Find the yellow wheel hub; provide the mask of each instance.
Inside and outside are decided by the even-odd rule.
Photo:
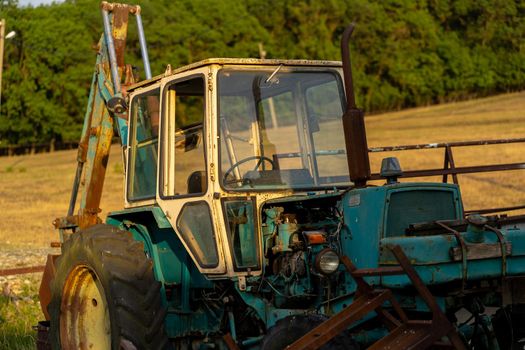
[[[62,349],[87,349],[100,350],[111,349],[111,337],[110,320],[108,306],[105,296],[104,290],[96,274],[89,267],[80,265],[75,267],[68,276],[65,283],[62,298],[60,320],[60,336]]]

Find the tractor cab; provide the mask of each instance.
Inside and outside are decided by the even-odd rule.
[[[129,125],[126,180],[126,207],[131,208],[157,203],[186,247],[201,272],[215,275],[228,273],[253,274],[261,270],[262,254],[259,213],[263,201],[296,193],[314,193],[349,187],[351,183],[348,168],[342,117],[345,104],[345,95],[340,62],[238,59],[210,59],[176,70],[129,88]],[[222,250],[226,245],[226,241],[231,254]],[[213,224],[216,220],[223,220],[224,224]]]

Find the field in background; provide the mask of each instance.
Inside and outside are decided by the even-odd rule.
[[[67,214],[70,195],[76,167],[76,151],[58,151],[53,153],[14,157],[0,157],[0,207],[4,217],[0,222],[0,247],[44,247],[49,246],[49,241],[58,241],[58,233],[52,225],[54,219]],[[101,207],[103,208],[102,217],[109,211],[123,209],[123,171],[119,145],[114,145],[111,150]]]
[[[369,147],[419,144],[490,139],[525,138],[525,93],[521,92],[475,100],[407,110],[366,117],[367,134]],[[459,175],[459,181],[466,209],[476,209],[515,206],[525,204],[525,190],[524,186],[525,170]],[[525,162],[525,143],[453,148],[456,167],[495,164]],[[444,149],[405,151],[371,154],[371,164],[372,172],[379,172],[382,158],[389,156],[397,156],[404,170],[443,168],[444,156]],[[431,178],[408,179],[400,181],[442,181],[441,176]]]
[[[0,263],[7,261],[4,257],[15,256],[13,252],[30,252],[49,246],[49,241],[58,241],[58,234],[51,225],[54,218],[66,215],[73,178],[76,167],[76,151],[60,151],[55,153],[13,157],[0,157],[0,206],[3,215],[0,221]],[[366,117],[369,147],[453,141],[525,137],[525,92],[470,101],[370,116]],[[0,349],[34,349],[34,333],[30,327],[43,317],[37,305],[37,282],[41,275],[35,274],[31,276],[21,276],[16,279],[0,280],[4,293],[0,295]],[[462,175],[459,180],[467,209],[517,205],[525,203],[524,170],[498,173]],[[456,149],[454,155],[457,166],[520,162],[525,161],[524,144]],[[108,167],[102,201],[102,218],[109,211],[121,209],[123,205],[123,171],[119,146],[113,146]],[[443,167],[443,149],[404,152],[376,153],[371,155],[372,171],[378,172],[382,157],[394,155],[398,157],[404,170]],[[11,266],[3,266],[3,268],[36,263],[21,258]],[[11,295],[5,295],[5,285],[11,286]],[[41,264],[45,254],[35,262]],[[440,177],[426,180],[441,181]]]

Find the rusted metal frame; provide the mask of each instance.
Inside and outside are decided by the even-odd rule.
[[[341,41],[341,50],[346,97],[346,108],[343,117],[343,125],[345,140],[347,159],[350,174],[350,178],[357,188],[365,186],[370,177],[370,165],[363,111],[356,107],[354,90],[349,46],[350,38],[354,29],[354,25],[350,24],[344,31]]]
[[[91,87],[94,91],[93,107],[90,115],[91,127],[86,131],[89,138],[84,182],[85,186],[80,206],[78,223],[81,228],[87,227],[101,221],[98,217],[100,201],[103,187],[113,133],[114,118],[110,113],[107,106],[111,99],[120,93],[120,74],[125,70],[124,57],[125,42],[127,33],[128,17],[131,7],[123,5],[102,3],[102,12],[109,18],[108,11],[112,10],[112,20],[113,24],[108,34],[109,27],[105,26],[105,33],[102,37],[99,44],[99,54],[97,60],[97,84]],[[124,120],[119,120],[119,131],[126,127]],[[114,42],[114,50],[109,49],[107,39]],[[114,77],[115,67],[118,74]],[[115,55],[110,58],[112,50]],[[111,76],[111,81],[107,78]],[[124,139],[121,131],[122,140]]]
[[[450,169],[454,170],[455,168],[455,164],[454,160],[451,146],[447,145],[445,148],[444,167],[444,169]],[[458,185],[458,182],[457,173],[453,171],[452,176],[454,184]],[[448,174],[444,174],[443,177],[443,182],[446,183],[448,182]]]
[[[83,128],[81,136],[81,140],[79,143],[77,153],[77,167],[73,184],[67,215],[67,217],[73,216],[84,166],[87,159],[87,151],[89,140],[89,132],[91,128],[92,120],[92,113],[94,106],[96,89],[95,88],[97,81],[97,72],[93,73],[90,93],[89,95],[87,108],[84,120]],[[55,228],[59,229],[60,235],[60,240],[64,242],[64,233],[65,235],[64,227],[59,227],[56,223],[65,219],[66,218],[57,218],[54,222]],[[77,222],[74,227],[67,227],[74,230],[77,226]]]
[[[391,329],[397,326],[392,333],[374,345],[378,348],[382,348],[382,345],[389,345],[393,349],[422,349],[431,345],[443,336],[448,336],[451,343],[459,349],[465,349],[453,327],[442,312],[431,294],[425,286],[408,259],[399,246],[393,246],[391,250],[406,274],[432,313],[433,317],[432,321],[414,321],[408,320],[404,312],[393,296],[390,290],[372,290],[372,287],[365,282],[358,272],[359,271],[347,257],[343,255],[341,259],[348,272],[356,275],[355,279],[362,294],[354,300],[352,304],[320,325],[316,327],[285,349],[317,349],[325,344],[331,339],[353,323],[372,311],[377,312],[380,317]],[[402,323],[397,320],[389,313],[384,311],[382,305],[389,300],[402,317]],[[404,334],[405,330],[410,331],[411,338]],[[381,275],[385,271],[378,271],[377,275]],[[414,333],[419,328],[420,332]],[[386,343],[391,340],[396,342]],[[388,269],[388,273],[394,272]],[[402,343],[397,343],[400,339]]]
[[[357,269],[348,257],[344,256],[341,259],[345,267],[354,279],[358,285],[358,295],[363,294],[368,295],[374,291],[363,279],[363,277],[372,276],[397,275],[404,273],[402,269],[398,267],[385,267],[373,269]],[[389,312],[382,307],[378,307],[376,311],[381,320],[387,325],[389,329],[400,326],[400,322]],[[390,301],[391,305],[403,322],[406,322],[407,317],[397,301],[393,297]]]
[[[396,258],[398,262],[403,269],[405,273],[410,280],[415,289],[416,289],[423,300],[433,314],[433,322],[441,322],[443,318],[448,324],[448,321],[442,312],[434,298],[419,276],[400,246],[399,245],[393,245],[390,249]]]
[[[493,172],[498,171],[521,170],[525,169],[525,163],[507,163],[509,164],[504,164],[481,166],[477,166],[457,167],[453,169],[435,169],[415,170],[403,171],[403,177],[407,178],[414,177],[419,177],[436,176],[448,174],[461,174],[474,173]],[[382,178],[379,173],[373,173],[370,178],[372,180],[381,180]]]
[[[358,291],[362,293],[371,293],[373,290],[371,286],[367,283],[366,283],[362,277],[358,276],[353,276],[353,273],[358,270],[357,268],[351,261],[347,256],[341,256],[341,261],[350,275],[352,276],[356,282]]]
[[[368,350],[383,350],[387,349],[400,350],[418,350],[425,349],[434,344],[437,336],[431,332],[432,326],[431,324],[412,323],[407,323],[396,329],[388,335],[378,341],[368,348]]]
[[[45,268],[45,266],[33,266],[29,267],[14,268],[6,269],[0,269],[0,276],[6,276],[15,275],[26,274],[30,273],[43,272]]]
[[[502,279],[505,279],[506,275],[507,265],[507,243],[505,238],[501,232],[501,231],[489,225],[484,225],[484,228],[496,234],[500,247],[502,263]]]
[[[112,81],[113,91],[110,96],[104,97],[107,107],[115,116],[119,117],[116,120],[122,145],[126,145],[127,139],[127,126],[125,120],[127,107],[122,92],[121,77],[126,68],[124,57],[129,13],[135,13],[140,12],[139,7],[116,3],[107,3],[103,2],[101,6],[104,26],[104,36],[106,53],[110,67],[111,79],[104,79],[104,82]],[[101,91],[111,90],[108,86],[108,89],[101,89]]]
[[[402,323],[389,312],[385,309],[382,307],[378,307],[375,311],[380,319],[387,327],[390,331],[393,330],[402,325]],[[401,321],[405,322],[405,319]],[[391,299],[394,300],[396,299]]]
[[[515,215],[517,216],[503,217],[499,217],[495,220],[490,220],[488,221],[490,225],[496,224],[497,227],[501,227],[501,225],[509,225],[519,223],[524,223],[525,221],[525,215]]]
[[[352,304],[313,329],[290,345],[284,348],[288,350],[297,350],[318,349],[351,325],[353,323],[362,318],[372,311],[383,305],[387,301],[391,299],[392,295],[390,290],[380,290],[372,299],[367,294],[356,299]]]
[[[499,208],[479,209],[475,210],[471,210],[465,211],[465,215],[473,213],[481,214],[492,213],[504,212],[517,210],[524,209],[525,209],[525,205],[521,205],[519,206],[507,207]]]
[[[423,144],[395,146],[376,147],[368,149],[370,153],[413,150],[445,148],[444,165],[443,169],[431,169],[425,170],[405,171],[403,174],[404,177],[414,177],[442,175],[444,184],[448,181],[448,175],[452,175],[454,183],[458,185],[457,173],[487,172],[492,171],[517,170],[525,168],[525,163],[517,163],[498,165],[493,165],[469,167],[456,168],[451,147],[459,147],[502,144],[519,143],[525,142],[525,138],[515,138],[513,139],[484,140],[456,142]],[[371,180],[377,180],[382,179],[378,173],[371,174]]]
[[[141,15],[141,7],[138,5],[131,5],[116,3],[110,3],[103,1],[101,4],[101,8],[103,12],[104,25],[106,29],[106,21],[104,12],[108,13],[108,20],[109,18],[109,13],[114,12],[121,12],[120,16],[124,15],[125,21],[127,21],[127,14],[130,13],[135,15],[137,24],[137,28],[139,43],[141,51],[141,54],[144,66],[145,78],[148,80],[152,78],[148,52],[147,49],[142,20]],[[117,48],[117,57],[118,66],[121,67],[124,65],[124,61],[118,61],[119,44],[118,40],[114,40]],[[122,42],[123,47],[125,46],[125,42]],[[121,24],[116,23],[118,27]],[[107,26],[108,28],[111,26]]]
[[[96,99],[91,117],[92,121],[92,126],[88,132],[89,138],[87,161],[85,165],[84,186],[80,206],[78,223],[81,228],[89,226],[98,222],[99,207],[111,143],[113,136],[113,118],[111,117],[103,99],[99,92],[98,86],[92,87],[97,90]]]
[[[433,315],[431,334],[436,337],[433,342],[446,335],[454,347],[459,350],[466,350],[466,348],[458,334],[439,307],[434,298],[419,276],[399,245],[396,245],[390,248],[392,252],[402,267],[423,300],[426,303]],[[413,349],[419,349],[418,345],[413,347]],[[443,332],[439,336],[439,329]]]
[[[114,92],[116,94],[121,92],[121,85],[119,69],[125,66],[124,61],[125,40],[127,31],[128,15],[130,10],[129,6],[121,4],[109,4],[104,1],[101,5],[104,28],[104,38],[105,40],[107,53],[109,57],[110,70]],[[111,25],[110,14],[110,10],[112,13],[112,18],[113,26]]]
[[[372,287],[362,278],[364,277],[394,275],[404,274],[404,270],[399,267],[383,267],[367,269],[357,269],[356,267],[347,256],[343,256],[341,260],[346,269],[354,279],[358,286],[358,292],[361,294],[369,294],[373,292]],[[391,298],[390,302],[396,313],[401,318],[402,322],[406,322],[408,318],[395,298]],[[376,310],[386,323],[395,324],[399,324],[399,321],[395,320],[391,314],[382,308]]]
[[[455,237],[461,249],[462,273],[462,284],[461,291],[463,292],[466,288],[466,284],[468,276],[468,260],[467,249],[466,244],[462,237],[460,233],[444,223],[445,222],[436,221],[435,223],[439,226],[443,228],[450,233]]]
[[[461,147],[472,146],[493,145],[502,144],[517,143],[521,143],[525,142],[525,138],[513,138],[511,139],[485,140],[465,141],[456,142],[438,143],[423,144],[407,145],[393,146],[375,147],[369,149],[370,153],[382,152],[399,151],[411,150],[428,149],[432,149],[450,147]]]
[[[454,170],[456,168],[455,166],[455,162],[453,156],[452,149],[451,147],[447,147],[446,150],[446,154],[448,155],[450,168]],[[452,175],[453,180],[454,184],[459,185],[458,180],[457,173],[454,172]]]
[[[445,149],[444,164],[443,169],[449,169],[449,154],[447,151],[449,147],[447,145],[446,151]],[[448,174],[444,174],[443,177],[442,181],[443,183],[447,183],[448,181]]]
[[[50,320],[50,316],[47,307],[51,301],[51,281],[55,278],[56,272],[56,261],[59,256],[60,255],[48,254],[43,272],[41,283],[39,289],[39,299],[41,308],[46,320]]]
[[[391,266],[393,267],[388,267],[368,268],[358,269],[352,272],[351,273],[352,277],[366,277],[379,276],[400,275],[404,273],[404,272],[402,268],[397,266]]]
[[[398,328],[388,335],[372,345],[368,350],[383,350],[387,349],[398,350],[420,350],[429,348],[434,349],[465,349],[465,347],[456,331],[453,328],[448,334],[444,332],[449,327],[438,329],[429,321],[409,321],[408,323]],[[449,343],[445,343],[439,339],[446,335],[449,339]]]

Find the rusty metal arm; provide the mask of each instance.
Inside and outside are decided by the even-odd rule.
[[[101,7],[104,26],[104,33],[99,41],[97,58],[78,152],[77,161],[78,162],[67,214],[68,218],[54,220],[60,230],[62,242],[64,240],[65,230],[87,227],[101,221],[98,217],[100,201],[103,187],[115,122],[117,123],[122,145],[125,146],[127,141],[126,103],[123,97],[121,81],[123,73],[128,71],[124,62],[124,53],[126,41],[129,14],[140,14],[140,7],[121,4],[102,2]],[[140,42],[145,62],[146,76],[150,74],[141,19],[137,19],[141,38]],[[74,218],[75,206],[79,191],[82,192],[78,217]],[[75,224],[72,228],[71,223]]]

